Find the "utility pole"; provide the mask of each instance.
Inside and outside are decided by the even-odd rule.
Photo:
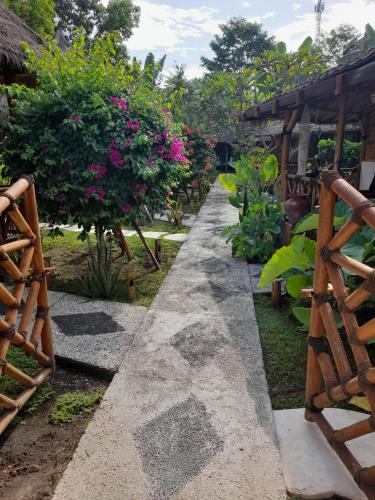
[[[318,0],[317,4],[315,6],[316,25],[315,42],[317,43],[320,41],[321,37],[321,28],[322,14],[324,13],[325,7],[325,2],[322,0]]]

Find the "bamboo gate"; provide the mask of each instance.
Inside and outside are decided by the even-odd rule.
[[[320,204],[319,225],[313,287],[310,330],[308,340],[307,384],[306,389],[306,419],[316,423],[330,444],[352,475],[359,486],[370,499],[375,499],[375,466],[363,468],[344,443],[348,441],[375,431],[375,370],[370,361],[366,346],[367,342],[375,337],[375,318],[360,327],[357,322],[356,311],[371,295],[375,294],[375,270],[343,254],[340,250],[365,223],[375,230],[375,207],[361,194],[336,172],[329,171],[322,173],[322,182],[320,194]],[[371,409],[371,416],[359,422],[339,430],[334,430],[323,415],[322,409],[350,398],[359,393],[364,393],[368,398]],[[353,209],[351,219],[334,235],[333,229],[334,209],[336,195]],[[331,304],[335,300],[343,321],[348,342],[352,352],[356,368],[354,374],[340,335]],[[344,283],[342,268],[363,279],[362,283],[350,294]]]
[[[0,300],[6,307],[4,319],[0,319],[0,373],[13,379],[24,388],[15,399],[0,393],[0,434],[5,429],[37,389],[54,369],[54,355],[51,331],[51,321],[48,304],[48,296],[46,275],[48,271],[44,264],[33,176],[23,176],[11,186],[0,190],[0,217],[1,221],[0,266],[11,279],[13,283],[12,292],[0,282]],[[31,377],[7,361],[8,350],[11,344],[21,349],[37,361],[41,369],[35,377]],[[9,255],[23,252],[18,266]],[[19,315],[20,305],[28,285],[23,312]],[[22,197],[19,209],[15,201]]]

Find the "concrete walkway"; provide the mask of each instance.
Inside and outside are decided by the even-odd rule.
[[[133,343],[128,349],[100,407],[82,438],[74,456],[56,490],[54,500],[89,500],[165,499],[188,500],[280,499],[286,496],[273,418],[266,382],[247,264],[231,258],[231,250],[220,235],[223,227],[237,220],[237,211],[228,204],[226,194],[217,185],[210,194],[159,293],[140,327]]]

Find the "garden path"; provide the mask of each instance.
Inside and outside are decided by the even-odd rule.
[[[222,189],[216,184],[209,196],[160,291],[146,315],[131,346],[127,349],[118,372],[111,383],[101,405],[87,429],[55,493],[54,500],[109,499],[216,499],[280,499],[286,496],[274,423],[266,382],[247,264],[231,257],[231,250],[220,235],[223,227],[237,220],[237,211],[230,206]]]

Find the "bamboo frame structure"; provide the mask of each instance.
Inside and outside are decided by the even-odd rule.
[[[25,388],[16,399],[0,393],[0,435],[37,389],[54,369],[54,353],[51,329],[51,319],[48,306],[47,273],[44,264],[33,176],[25,175],[6,189],[0,190],[0,216],[2,220],[2,235],[0,247],[0,265],[13,281],[12,291],[0,284],[0,301],[6,305],[5,317],[0,319],[0,374],[11,378]],[[41,365],[41,369],[35,377],[31,377],[7,361],[8,350],[11,343],[32,357]],[[18,267],[9,255],[16,251],[22,251],[22,256]],[[19,307],[25,293],[26,285],[28,290],[23,313],[19,315]],[[22,210],[17,206],[16,202],[19,197],[22,203]],[[7,230],[12,227],[11,236],[7,238]]]
[[[375,207],[360,193],[335,171],[324,171],[321,177],[319,224],[313,286],[311,293],[312,302],[310,328],[308,340],[308,352],[306,394],[306,419],[317,424],[330,444],[369,499],[375,499],[375,466],[363,468],[346,446],[346,442],[355,438],[366,435],[375,431],[375,369],[371,364],[366,347],[368,341],[375,338],[375,317],[360,327],[356,317],[356,309],[375,293],[375,270],[343,254],[340,250],[365,223],[375,230]],[[322,413],[325,408],[350,398],[362,392],[367,396],[371,410],[371,417],[342,429],[333,429]],[[334,207],[337,196],[352,209],[352,218],[334,235],[333,229]],[[353,372],[338,329],[331,304],[336,301],[356,366],[356,374]],[[348,270],[364,280],[351,294],[345,286],[342,269]],[[304,290],[303,296],[307,296],[308,291]]]

